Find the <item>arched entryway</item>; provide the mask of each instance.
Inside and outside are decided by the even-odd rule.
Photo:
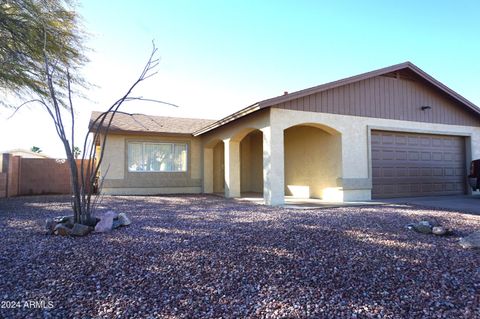
[[[284,130],[284,175],[285,195],[296,198],[318,198],[329,201],[341,201],[343,194],[341,187],[338,187],[337,179],[342,176],[342,159],[341,134],[334,129],[318,124],[305,123],[300,125],[295,125]]]

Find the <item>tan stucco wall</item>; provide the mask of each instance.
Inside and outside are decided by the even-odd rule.
[[[332,135],[319,128],[308,126],[296,126],[285,130],[284,134],[285,170],[285,194],[297,197],[304,197],[321,198],[325,197],[324,190],[337,187],[337,179],[342,177],[341,156],[341,136],[337,134]],[[306,190],[307,196],[301,193]]]
[[[423,133],[429,133],[471,136],[467,149],[471,149],[471,158],[480,158],[480,127],[476,127],[440,124],[430,124],[397,120],[382,119],[301,111],[295,111],[272,108],[270,112],[272,126],[275,130],[280,131],[296,125],[308,123],[318,123],[341,133],[342,147],[342,177],[337,181],[338,191],[336,195],[333,189],[331,196],[339,200],[371,200],[371,169],[369,139],[369,131],[373,129],[396,130]]]
[[[216,193],[224,193],[224,145],[223,141],[219,141],[213,149],[213,191]]]
[[[100,168],[101,175],[104,179],[103,188],[103,193],[108,194],[151,194],[174,193],[200,193],[202,190],[201,180],[202,150],[200,138],[188,136],[168,136],[157,135],[153,136],[131,135],[112,135],[108,136],[106,144],[104,159]],[[187,144],[187,172],[128,172],[127,165],[127,142],[178,142]]]
[[[250,133],[241,140],[240,147],[241,173],[241,192],[248,192],[263,193],[263,142],[262,131],[256,130]]]

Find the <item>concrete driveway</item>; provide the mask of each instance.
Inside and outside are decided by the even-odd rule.
[[[480,215],[480,195],[456,195],[454,196],[443,196],[421,197],[387,199],[381,201],[388,204],[407,204],[424,206],[429,207],[459,211],[473,214]]]

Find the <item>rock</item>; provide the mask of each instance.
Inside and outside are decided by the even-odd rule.
[[[444,227],[440,226],[436,226],[432,228],[432,233],[436,235],[441,236],[447,235],[449,231]]]
[[[55,217],[53,220],[57,223],[61,223],[70,228],[72,228],[74,224],[74,216],[58,216],[60,217]]]
[[[427,221],[422,221],[416,224],[413,224],[413,229],[419,233],[430,234],[432,233],[432,225]]]
[[[476,231],[467,236],[460,239],[460,244],[463,248],[470,249],[480,249],[480,231]]]
[[[111,214],[113,217],[113,219],[117,219],[119,214],[117,212],[113,211],[108,211],[104,214]]]
[[[100,217],[100,221],[96,224],[95,228],[95,232],[107,232],[111,230],[112,230],[114,217],[115,218],[119,216],[116,213],[112,211],[108,211]]]
[[[55,226],[54,233],[57,235],[64,236],[68,236],[70,235],[72,230],[68,227],[61,223],[59,223]]]
[[[125,213],[119,213],[118,215],[118,219],[122,226],[127,226],[131,224],[131,221]]]
[[[86,225],[75,223],[72,229],[71,230],[71,235],[74,236],[84,236],[91,232],[93,228]]]
[[[117,219],[114,219],[113,222],[112,229],[116,229],[122,226],[121,222]]]
[[[432,227],[441,226],[439,222],[437,220],[433,219],[427,219],[429,220],[425,219],[427,220],[423,220],[418,223],[424,223],[426,226],[427,224],[430,225]]]
[[[45,227],[47,236],[48,235],[53,235],[55,230],[55,226],[58,224],[51,218],[47,218],[45,222]]]
[[[100,220],[100,218],[93,217],[89,217],[91,218],[89,219],[85,222],[85,225],[92,227],[95,227],[96,225]]]

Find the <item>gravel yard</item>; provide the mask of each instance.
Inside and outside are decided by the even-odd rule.
[[[408,206],[379,206],[306,210],[273,208],[209,196],[121,197],[105,197],[102,208],[127,213],[133,222],[130,226],[102,234],[94,234],[80,238],[45,236],[42,224],[45,218],[69,214],[69,202],[66,197],[44,196],[0,200],[0,318],[134,318],[253,317],[276,318],[284,317],[357,318],[480,318],[480,251],[462,249],[458,243],[458,236],[480,229],[480,216]],[[404,225],[427,218],[434,218],[444,225],[455,229],[457,234],[450,237],[437,237],[406,230]]]

